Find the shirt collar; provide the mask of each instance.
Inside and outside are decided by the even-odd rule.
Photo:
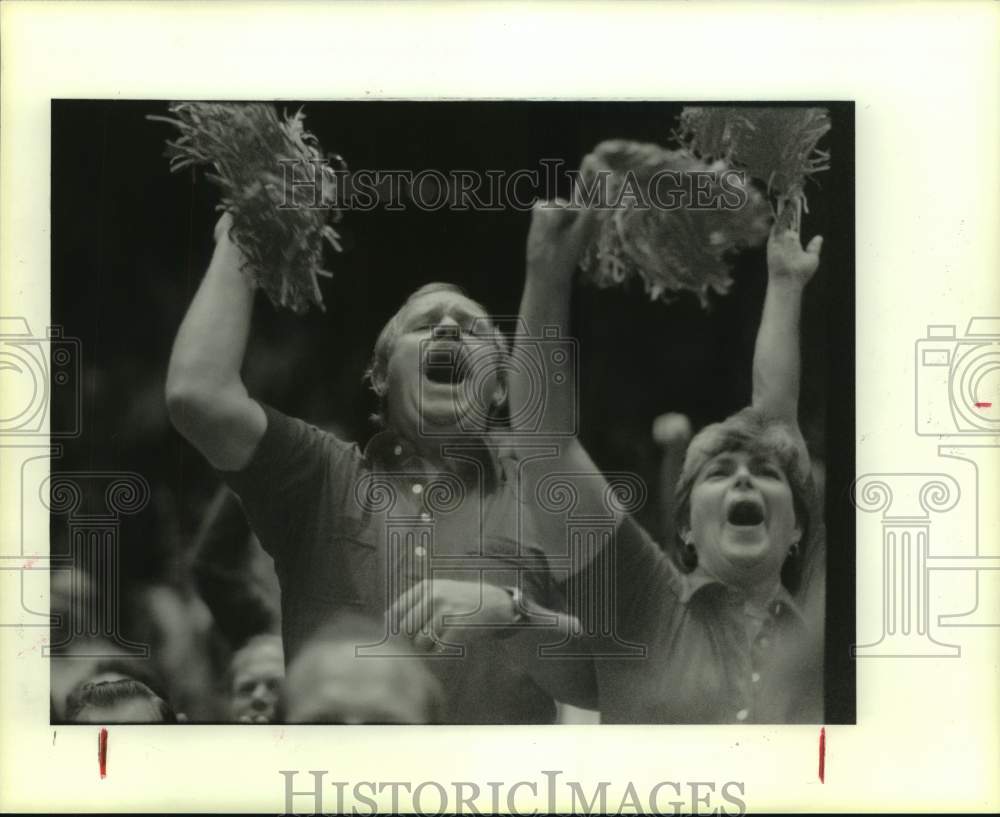
[[[364,448],[363,457],[374,467],[388,471],[433,471],[429,462],[421,456],[411,442],[390,427],[375,434]],[[474,441],[470,439],[469,443],[458,443],[448,446],[456,458],[465,458],[472,457],[489,463],[488,473],[496,485],[505,480],[504,461],[513,458],[513,449],[508,445],[488,440],[480,440]]]
[[[706,595],[713,591],[706,588],[714,588],[714,592],[727,595],[735,603],[745,602],[746,597],[743,591],[725,584],[698,567],[690,573],[679,575],[679,583],[678,594],[681,602],[688,605],[695,596]],[[801,624],[806,625],[805,618],[800,608],[786,588],[780,583],[777,592],[768,606],[768,612],[773,616],[779,616],[787,612],[794,616]]]

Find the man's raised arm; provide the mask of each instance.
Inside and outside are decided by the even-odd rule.
[[[767,247],[768,283],[760,326],[757,335],[753,364],[753,406],[769,417],[796,425],[800,383],[800,325],[802,293],[818,267],[823,237],[815,236],[803,250],[798,231],[779,224],[772,231]]]
[[[570,308],[574,274],[580,258],[594,228],[594,211],[579,209],[563,202],[540,202],[535,205],[527,240],[526,257],[526,275],[519,316],[531,339],[541,338],[545,330],[555,328],[563,340],[569,336]],[[520,366],[511,374],[511,415],[515,432],[520,411],[527,401],[532,387],[544,389],[542,429],[558,430],[575,427],[576,367],[572,356],[565,356],[559,365],[543,349],[544,383],[532,384]],[[557,374],[565,385],[558,389],[546,388]],[[523,342],[525,338],[515,337],[515,346]]]
[[[231,217],[227,212],[218,222],[215,233],[216,245],[210,265],[178,332],[169,363],[166,386],[166,398],[170,418],[177,430],[195,446],[216,469],[227,471],[237,471],[247,464],[266,430],[267,420],[262,407],[249,397],[240,375],[250,329],[254,292],[240,271],[242,254],[230,238]]]
[[[533,211],[526,252],[526,276],[519,317],[528,334],[514,337],[514,355],[541,352],[542,383],[532,383],[531,376],[539,370],[527,365],[514,366],[509,381],[511,426],[516,435],[532,394],[541,390],[542,410],[541,431],[527,429],[520,443],[555,447],[557,455],[532,460],[531,452],[522,447],[521,453],[527,464],[523,472],[525,495],[537,500],[536,494],[543,479],[556,474],[575,483],[578,513],[606,514],[606,483],[576,434],[568,432],[577,427],[576,382],[578,362],[572,354],[555,355],[549,346],[570,342],[570,303],[574,276],[581,256],[596,226],[595,211],[561,202],[540,202]],[[557,514],[539,514],[534,517],[535,524],[548,529],[538,531],[547,547],[564,548],[565,530],[562,517]],[[557,329],[557,337],[547,337],[546,332]]]

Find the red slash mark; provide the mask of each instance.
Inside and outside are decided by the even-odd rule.
[[[825,758],[826,748],[825,727],[821,728],[819,743],[819,758],[818,775],[821,783],[825,783]]]
[[[988,408],[992,407],[992,402],[977,402],[973,405],[978,408]]]
[[[102,728],[99,733],[98,742],[98,753],[100,776],[103,780],[106,776],[107,746],[108,736],[108,729]]]

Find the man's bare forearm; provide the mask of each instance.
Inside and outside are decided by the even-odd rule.
[[[178,331],[171,356],[167,382],[168,394],[176,389],[202,388],[211,391],[232,386],[238,382],[249,335],[254,293],[240,271],[241,253],[228,236],[223,233],[218,240],[210,265]]]
[[[535,367],[523,365],[513,367],[509,384],[510,413],[514,432],[518,431],[517,418],[521,416],[533,390],[542,389],[543,410],[541,428],[554,433],[534,433],[526,439],[531,442],[554,445],[558,451],[556,460],[546,459],[528,467],[525,474],[533,494],[538,481],[554,470],[586,477],[600,474],[577,437],[557,432],[576,427],[576,362],[572,355],[567,355],[562,363],[556,363],[543,341],[540,345],[541,384],[534,384],[529,380]],[[557,327],[561,339],[569,338],[569,307],[572,285],[572,276],[547,276],[528,269],[519,315],[529,336],[515,336],[513,354],[529,356],[539,351],[538,341],[545,327]],[[587,478],[580,486],[587,485],[594,495],[588,499],[599,506],[603,501],[603,484]],[[551,388],[557,377],[561,378],[560,388]]]
[[[606,483],[576,435],[569,432],[577,427],[577,358],[567,353],[559,363],[551,348],[553,343],[563,344],[570,341],[570,302],[574,276],[580,256],[593,226],[593,213],[550,205],[536,206],[528,241],[525,285],[519,314],[527,334],[514,337],[515,359],[522,354],[526,361],[513,367],[509,385],[510,414],[513,432],[526,431],[521,443],[553,445],[557,452],[556,457],[537,459],[527,464],[524,473],[526,495],[535,498],[542,480],[555,472],[573,481],[578,491],[576,510],[580,513],[606,514]],[[543,545],[555,551],[565,547],[565,518],[559,513],[538,513],[535,520]],[[540,389],[542,397],[541,428],[519,428],[519,423],[526,414],[527,402]],[[558,328],[558,339],[547,338],[544,334],[546,327]],[[531,383],[532,373],[541,371],[542,383]],[[527,360],[541,352],[536,365],[527,365]]]
[[[530,332],[539,332],[544,325],[558,325],[564,329],[568,329],[569,317],[569,306],[572,288],[572,275],[565,274],[548,276],[541,271],[529,268],[526,273],[525,285],[520,306],[520,315],[527,324]]]
[[[228,217],[223,217],[217,230],[217,243],[210,265],[178,332],[169,364],[166,387],[166,398],[171,419],[177,429],[200,450],[213,466],[225,470],[237,470],[246,464],[266,429],[266,418],[261,407],[249,398],[240,375],[250,329],[253,305],[253,291],[240,270],[242,255],[228,235]]]
[[[544,388],[542,427],[548,429],[564,429],[574,425],[576,382],[575,360],[569,355],[562,364],[556,364],[542,343],[540,362],[543,368],[544,384],[532,384],[529,379],[533,370],[526,366],[515,367],[510,380],[511,415],[515,422],[534,389]],[[519,335],[514,338],[515,358],[520,354],[531,355],[538,346],[526,348],[525,343],[536,344],[546,327],[558,327],[560,339],[569,337],[569,307],[572,285],[571,276],[545,276],[528,270],[519,315],[528,332],[528,339]],[[558,389],[547,388],[558,375],[562,380],[562,387]]]

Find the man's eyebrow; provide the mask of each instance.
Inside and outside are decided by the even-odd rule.
[[[406,324],[411,324],[416,322],[425,320],[436,321],[441,317],[442,309],[440,304],[434,304],[423,309],[414,311],[406,320]]]
[[[452,305],[448,310],[448,315],[454,318],[467,319],[467,320],[486,319],[487,316],[479,314],[479,312],[470,308],[463,303],[459,302]]]

